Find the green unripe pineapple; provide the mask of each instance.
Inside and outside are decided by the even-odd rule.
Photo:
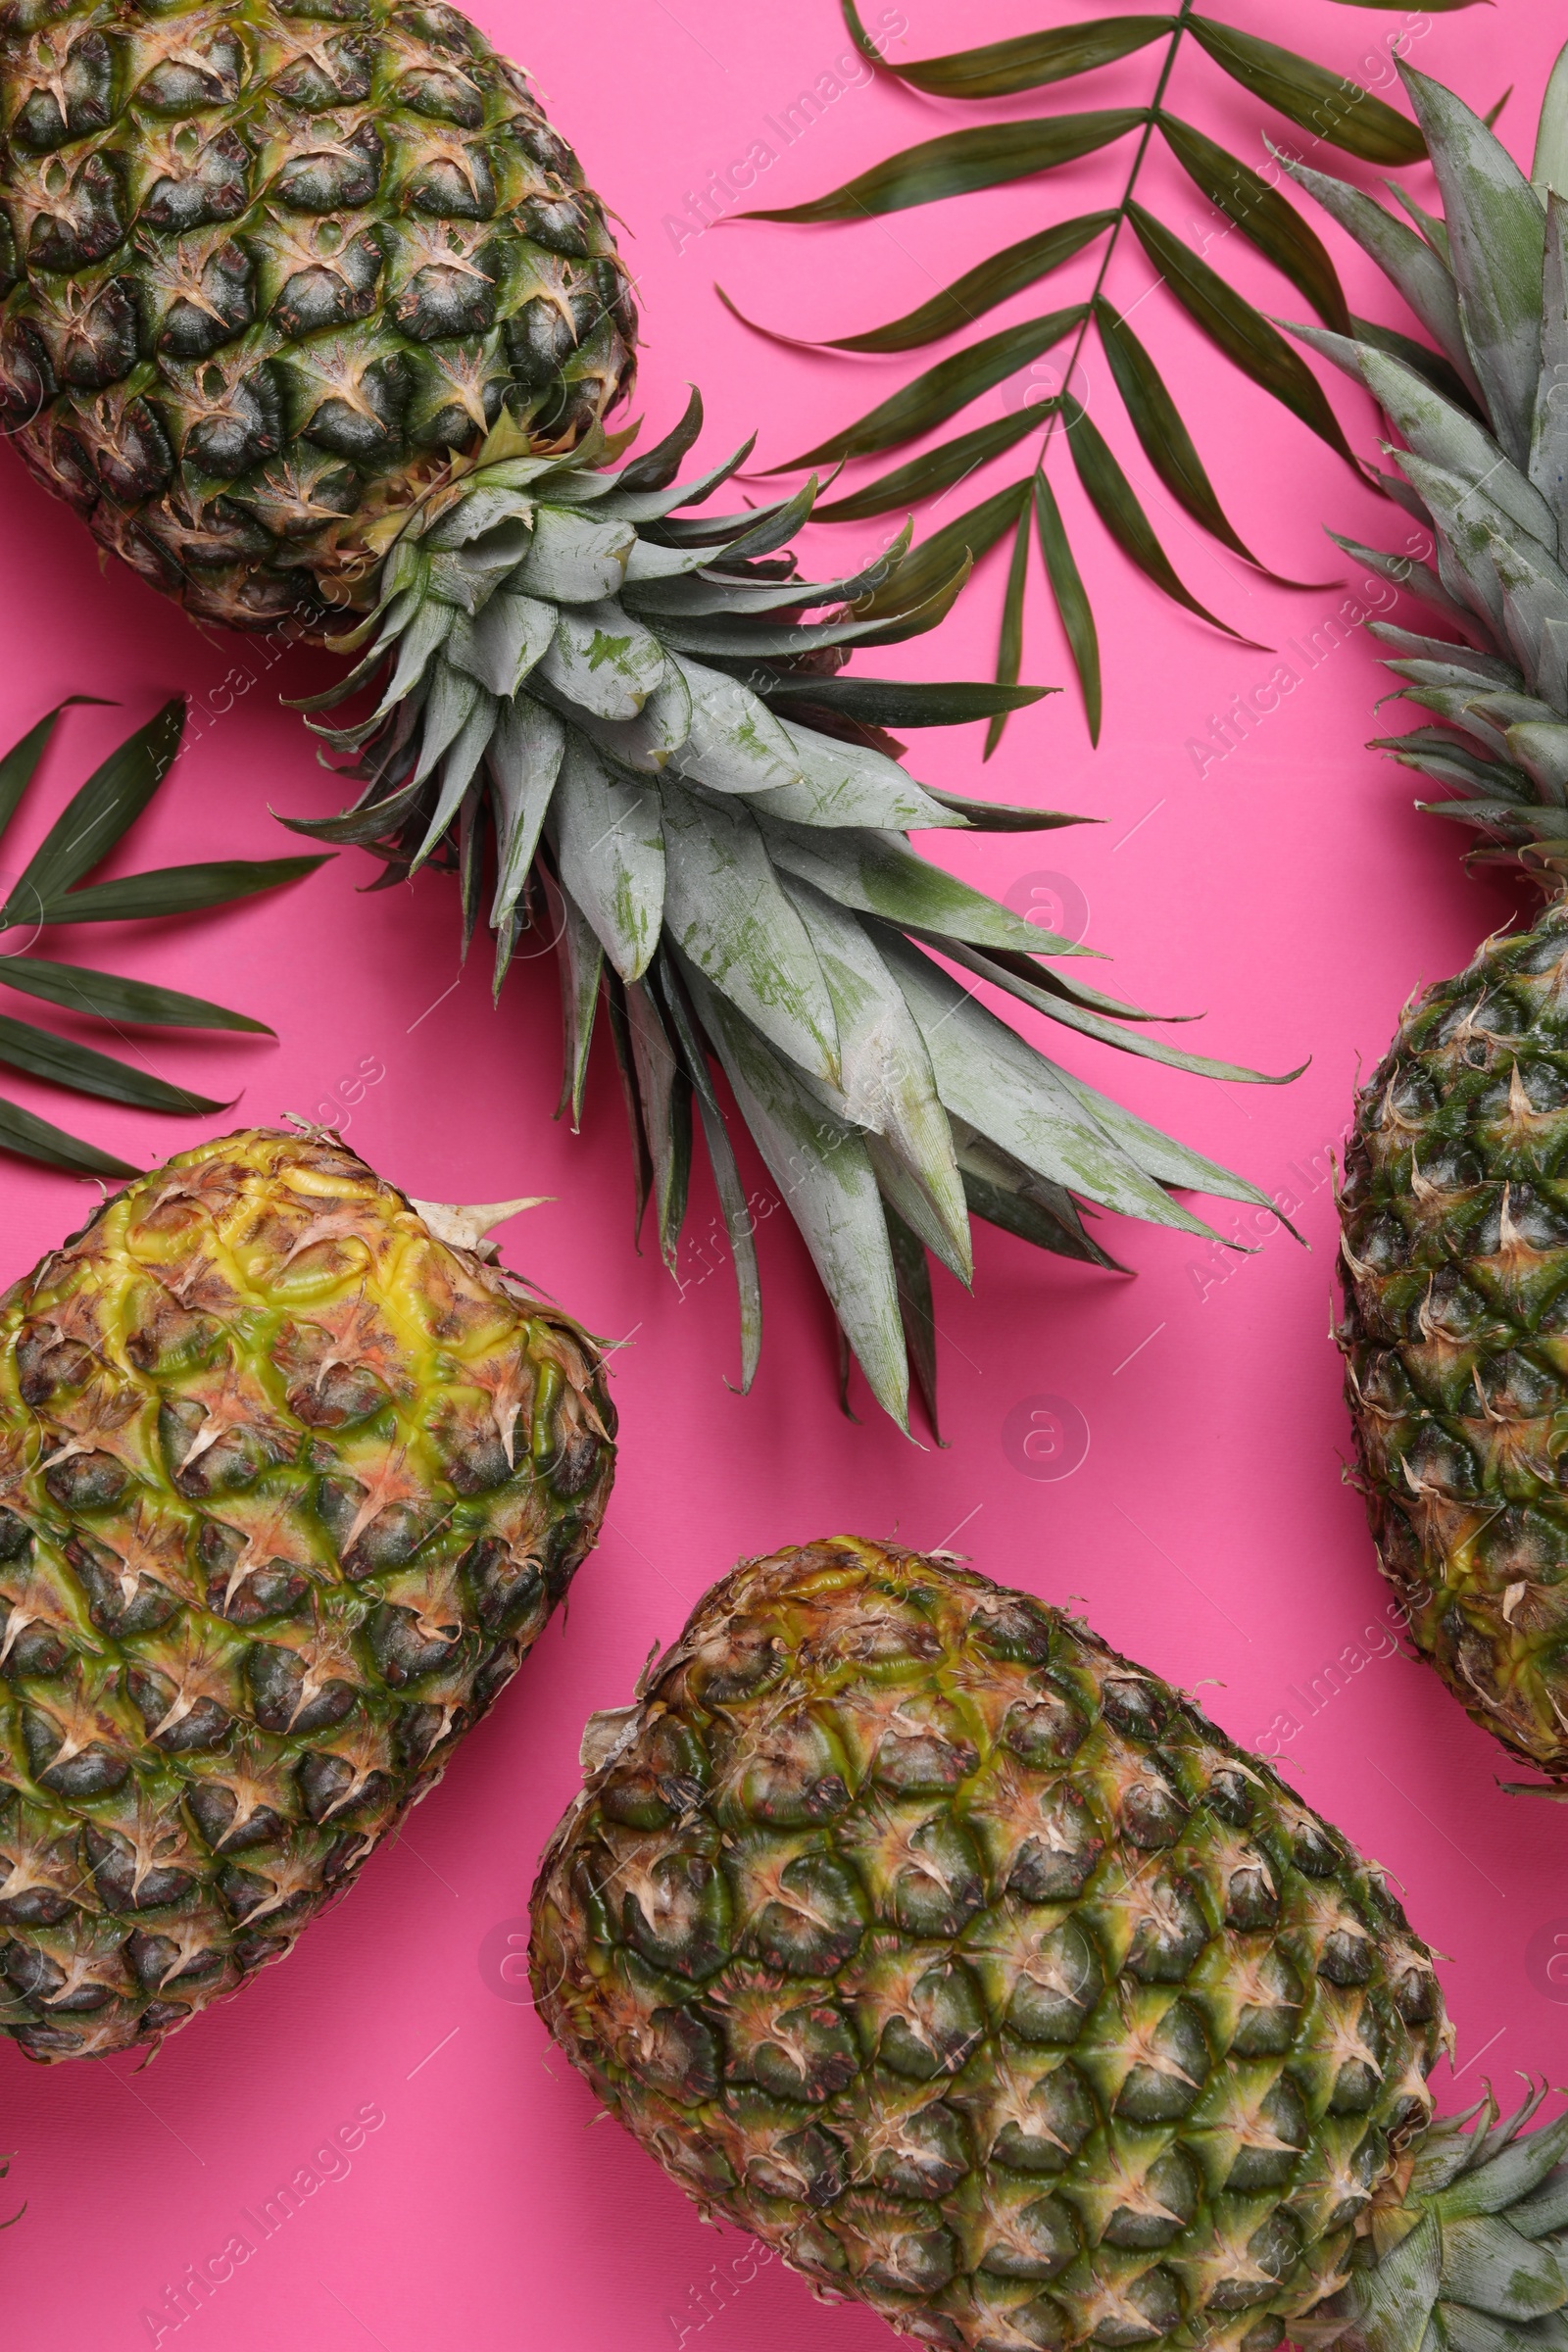
[[[1079,1620],[953,1564],[843,1537],[744,1564],[706,1594],[630,1707],[593,1720],[583,1746],[587,1781],[549,1848],[534,1894],[533,1984],[542,2019],[603,2102],[700,2204],[771,2244],[823,2292],[856,2297],[943,2352],[1063,2352],[1072,2345],[1267,2348],[1344,2340],[1368,2352],[1561,2344],[1568,2304],[1568,2117],[1531,2137],[1435,2124],[1426,2078],[1447,2039],[1436,1975],[1384,1875],[1169,1686],[1113,1652]]]
[[[279,1955],[439,1777],[459,1740],[510,1678],[597,1537],[610,1488],[614,1421],[594,1348],[579,1330],[480,1254],[471,1216],[410,1203],[330,1135],[251,1130],[194,1149],[106,1200],[86,1227],[0,1299],[0,2026],[36,2059],[96,2055],[159,2038]]]
[[[121,1],[7,0],[1,10],[0,401],[13,444],[42,480],[71,499],[104,544],[203,619],[240,628],[320,613],[364,594],[381,557],[372,526],[398,522],[510,404],[544,448],[569,449],[630,384],[636,319],[601,207],[515,70],[452,7],[372,0]]]
[[[1484,836],[1483,858],[1521,865],[1544,886],[1548,905],[1528,927],[1488,941],[1465,971],[1425,991],[1407,1006],[1393,1044],[1357,1100],[1342,1201],[1347,1392],[1358,1438],[1359,1472],[1383,1567],[1406,1607],[1411,1638],[1473,1716],[1526,1763],[1568,1781],[1568,51],[1549,80],[1529,180],[1493,131],[1448,90],[1402,68],[1437,172],[1445,218],[1408,226],[1360,192],[1299,165],[1295,173],[1387,271],[1438,348],[1373,329],[1361,343],[1304,328],[1298,331],[1368,386],[1400,437],[1391,488],[1429,535],[1430,564],[1340,544],[1433,606],[1435,636],[1376,623],[1406,695],[1435,720],[1385,746],[1450,796],[1430,805]]]

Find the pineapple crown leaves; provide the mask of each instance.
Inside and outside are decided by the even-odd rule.
[[[1445,634],[1429,636],[1375,622],[1402,695],[1438,721],[1378,745],[1442,786],[1446,797],[1424,806],[1480,833],[1479,858],[1520,863],[1559,890],[1568,875],[1568,412],[1559,371],[1568,368],[1568,49],[1547,81],[1531,178],[1526,178],[1491,128],[1451,92],[1409,68],[1400,68],[1425,134],[1446,210],[1440,220],[1407,206],[1413,227],[1360,191],[1298,164],[1288,167],[1304,187],[1382,268],[1437,348],[1363,327],[1352,337],[1303,325],[1292,331],[1368,387],[1400,439],[1388,449],[1402,471],[1385,484],[1432,542],[1433,564],[1331,537],[1374,571],[1429,602]]]
[[[1032,538],[1075,665],[1091,736],[1098,741],[1102,710],[1098,628],[1048,467],[1064,444],[1085,496],[1115,545],[1168,599],[1235,637],[1183,584],[1122,466],[1070,388],[1092,329],[1143,455],[1165,494],[1219,543],[1287,588],[1242,539],[1224,512],[1180,411],[1152,356],[1106,289],[1112,264],[1128,230],[1168,295],[1230,363],[1360,470],[1318,381],[1273,323],[1139,199],[1154,133],[1205,201],[1283,274],[1332,333],[1388,336],[1351,317],[1328,250],[1276,185],[1175,113],[1166,98],[1178,61],[1196,53],[1310,137],[1386,168],[1420,161],[1427,151],[1422,130],[1368,90],[1297,53],[1196,13],[1191,0],[1167,14],[1108,17],[895,66],[872,43],[851,0],[841,0],[851,33],[864,57],[907,87],[939,99],[982,104],[1061,84],[1149,49],[1153,55],[1150,103],[981,123],[920,142],[808,204],[734,217],[799,223],[850,221],[1041,175],[1127,138],[1135,142],[1116,205],[1054,222],[980,263],[910,313],[872,330],[806,348],[888,356],[926,348],[970,327],[989,311],[1097,247],[1100,258],[1088,296],[969,343],[788,465],[875,458],[918,440],[1064,344],[1060,392],[945,441],[817,510],[817,520],[863,520],[945,491],[1036,433],[1032,469],[942,528],[926,554],[979,558],[1010,533],[1012,553],[998,640],[997,680],[1018,679]],[[999,741],[1007,712],[999,709],[988,735],[987,756]],[[1351,0],[1386,9],[1393,0]]]
[[[98,1022],[128,1046],[127,1030],[148,1026],[274,1034],[259,1020],[177,991],[32,952],[43,930],[80,923],[163,918],[219,906],[294,880],[324,861],[319,856],[180,865],[95,882],[85,879],[110,854],[152,797],[179,752],[185,707],[177,697],[119,747],[71,799],[9,890],[0,912],[0,930],[25,932],[24,943],[0,954],[0,985]],[[224,1105],[127,1061],[27,1021],[0,1014],[0,1064],[85,1095],[142,1109],[187,1114],[212,1112]],[[0,1148],[83,1176],[134,1177],[138,1168],[0,1098]],[[64,709],[102,698],[74,696],[52,709],[0,760],[0,839],[16,817]]]
[[[1172,1196],[1183,1188],[1261,1202],[1254,1187],[1159,1133],[1054,1063],[976,1000],[981,983],[1115,1049],[1221,1079],[1258,1076],[1145,1035],[1151,1016],[1077,977],[1091,952],[1037,927],[910,852],[911,827],[1050,828],[1081,819],[954,797],[914,782],[886,728],[962,722],[1036,699],[1038,688],[840,677],[849,647],[894,643],[934,625],[968,572],[964,551],[910,549],[906,532],[872,568],[827,582],[801,580],[785,543],[810,511],[815,485],[757,510],[703,512],[746,451],[683,483],[675,477],[703,420],[695,391],[680,424],[656,449],[616,470],[627,436],[598,437],[568,456],[532,455],[511,419],[426,502],[387,552],[359,664],[312,710],[381,682],[366,720],[317,729],[364,784],[354,808],[295,830],[375,850],[395,877],[438,857],[460,874],[466,938],[477,922],[489,854],[497,989],[521,935],[538,929],[560,959],[564,1032],[563,1105],[579,1114],[596,1013],[603,1004],[625,1095],[636,1169],[636,1230],[652,1198],[661,1249],[677,1282],[696,1127],[702,1127],[740,1294],[743,1388],[754,1378],[762,1327],[755,1223],[715,1076],[721,1074],[810,1251],[843,1332],[881,1404],[906,1428],[910,1365],[936,1420],[929,1252],[969,1283],[972,1213],[1057,1253],[1112,1264],[1083,1224],[1081,1200],[1194,1233],[1209,1230]]]
[[[1503,2352],[1559,2345],[1568,2322],[1568,2112],[1539,2131],[1526,2132],[1547,2093],[1543,2084],[1503,2121],[1490,2089],[1477,2106],[1432,2125],[1416,2146],[1402,2196],[1377,2202],[1364,2218],[1348,2279],[1339,2293],[1292,2330],[1304,2345],[1350,2345],[1360,2352],[1415,2352],[1435,2341]]]

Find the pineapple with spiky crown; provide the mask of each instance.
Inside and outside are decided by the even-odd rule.
[[[1370,388],[1399,437],[1388,488],[1432,535],[1432,564],[1339,543],[1434,608],[1433,636],[1375,622],[1405,695],[1435,721],[1383,745],[1446,792],[1429,807],[1482,835],[1478,858],[1525,871],[1547,900],[1529,925],[1489,939],[1465,971],[1417,995],[1357,1102],[1342,1200],[1347,1379],[1364,1491],[1383,1568],[1407,1607],[1411,1638],[1473,1716],[1523,1761],[1568,1782],[1568,1510],[1562,1467],[1568,1395],[1568,50],[1544,98],[1531,179],[1456,95],[1403,68],[1445,203],[1441,220],[1409,205],[1410,226],[1360,192],[1298,164],[1294,174],[1382,266],[1437,347],[1363,323],[1362,341],[1296,330]]]
[[[1084,1204],[1207,1235],[1177,1193],[1211,1192],[1267,1205],[1255,1188],[1163,1136],[1025,1044],[975,994],[983,985],[1082,1035],[1211,1076],[1256,1076],[1151,1037],[1148,1016],[1090,986],[1070,959],[1090,955],[910,855],[909,827],[1050,828],[1079,820],[925,790],[903,768],[891,729],[968,721],[1035,700],[1037,688],[839,677],[850,647],[886,645],[934,626],[962,583],[968,555],[898,542],[863,570],[827,582],[801,578],[787,543],[810,511],[815,485],[761,507],[699,513],[747,453],[678,481],[702,408],[635,460],[602,422],[630,383],[635,319],[602,207],[512,67],[450,7],[356,0],[0,0],[0,411],[21,453],[112,548],[202,618],[261,627],[289,615],[362,661],[315,709],[372,686],[368,717],[319,729],[362,787],[353,808],[297,829],[373,851],[400,876],[434,858],[458,871],[466,944],[487,900],[499,986],[520,936],[543,931],[560,963],[564,1027],[564,1103],[579,1111],[595,1025],[610,1028],[627,1095],[640,1221],[652,1198],[662,1252],[676,1269],[700,1124],[740,1297],[743,1387],[758,1367],[761,1315],[754,1200],[729,1142],[732,1101],[807,1241],[842,1335],[883,1407],[906,1425],[911,1367],[935,1418],[933,1258],[969,1283],[975,1214],[1048,1250],[1099,1266],[1115,1263],[1084,1221]]]
[[[595,1349],[578,1329],[500,1268],[479,1228],[529,1203],[497,1203],[484,1214],[409,1201],[328,1133],[255,1130],[198,1147],[122,1190],[0,1301],[0,2026],[29,2056],[50,2061],[154,2042],[282,1953],[442,1773],[459,1740],[510,1679],[597,1537],[612,1480],[613,1417]]]
[[[1568,2317],[1568,2117],[1521,2137],[1540,2095],[1506,2125],[1435,2124],[1427,2077],[1448,2037],[1431,1953],[1411,1932],[1387,1878],[1178,1691],[1110,1649],[1079,1619],[936,1556],[842,1536],[743,1564],[705,1594],[629,1707],[592,1719],[583,1745],[585,1784],[551,1841],[533,1896],[532,1976],[540,2016],[602,2102],[701,2206],[764,2240],[822,2293],[857,2298],[940,2352],[1065,2352],[1080,2345],[1268,2352],[1282,2341],[1380,2352],[1447,2346],[1550,2352]]]

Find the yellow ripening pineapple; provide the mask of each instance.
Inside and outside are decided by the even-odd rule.
[[[36,2059],[97,2055],[161,2037],[281,1954],[442,1772],[458,1741],[511,1677],[597,1536],[612,1480],[613,1416],[595,1350],[581,1332],[484,1255],[475,1214],[409,1201],[328,1133],[249,1130],[198,1147],[124,1188],[0,1301],[0,2028]]]

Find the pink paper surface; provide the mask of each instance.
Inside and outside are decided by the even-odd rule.
[[[1527,2070],[1562,2076],[1568,1994],[1546,1964],[1568,1941],[1568,1815],[1499,1791],[1507,1761],[1424,1670],[1388,1650],[1386,1601],[1357,1498],[1340,1476],[1349,1444],[1329,1322],[1336,1248],[1331,1170],[1357,1071],[1378,1059],[1409,990],[1457,968],[1514,902],[1461,870],[1459,833],[1411,811],[1413,778],[1362,748],[1387,681],[1362,628],[1312,639],[1359,584],[1321,525],[1396,546],[1407,525],[1303,427],[1214,359],[1126,242],[1110,287],[1168,375],[1241,536],[1284,575],[1338,584],[1288,593],[1246,569],[1172,511],[1096,370],[1080,383],[1195,595],[1269,651],[1235,643],[1159,599],[1107,545],[1065,466],[1054,475],[1102,625],[1107,720],[1091,752],[1057,625],[1033,594],[1023,674],[1067,690],[1017,718],[985,771],[979,728],[916,738],[912,768],[939,786],[1088,812],[1097,826],[1030,837],[927,838],[926,852],[995,892],[1081,894],[1109,988],[1160,1010],[1203,1011],[1200,1049],[1300,1079],[1277,1090],[1211,1085],[1050,1031],[1050,1051],[1134,1106],[1296,1203],[1309,1250],[1218,1204],[1218,1229],[1260,1244],[1246,1257],[1110,1219],[1103,1230],[1136,1280],[1068,1267],[982,1226],[974,1297],[937,1273],[946,1449],[906,1441],[855,1387],[858,1426],[836,1409],[830,1320],[785,1214],[760,1227],[767,1330],[754,1395],[735,1396],[734,1294],[701,1172],[679,1282],[632,1247],[624,1116],[602,1039],[581,1137],[553,1122],[561,1054],[554,960],[519,961],[497,1012],[482,952],[460,972],[453,885],[438,875],[371,897],[363,855],[230,915],[73,940],[88,958],[237,1004],[274,1024],[279,1041],[140,1038],[149,1063],[236,1104],[205,1125],[83,1105],[8,1076],[5,1092],[148,1163],[224,1127],[293,1111],[332,1120],[388,1176],[422,1198],[554,1197],[504,1236],[509,1256],[619,1348],[620,1470],[605,1541],[519,1676],[403,1836],[286,1962],[171,2042],[145,2072],[125,2059],[41,2070],[0,2043],[0,2136],[24,2217],[0,2243],[7,2342],[52,2352],[146,2345],[621,2352],[764,2352],[805,2335],[823,2352],[874,2352],[886,2332],[713,2230],[594,2104],[527,2006],[518,1962],[535,1858],[573,1788],[585,1714],[625,1700],[644,1657],[735,1557],[845,1528],[966,1552],[983,1571],[1085,1609],[1106,1638],[1189,1689],[1238,1740],[1276,1745],[1297,1788],[1401,1881],[1418,1930],[1445,1954],[1460,2080],[1437,2079],[1445,2107]],[[857,86],[834,7],[618,0],[558,14],[481,0],[484,29],[534,73],[554,118],[624,222],[648,336],[639,396],[653,436],[702,382],[710,460],[757,426],[760,464],[778,463],[889,393],[921,364],[788,352],[745,332],[710,291],[794,333],[849,334],[903,313],[1000,245],[1118,193],[1124,148],[1042,181],[847,228],[704,227],[690,201],[760,139],[778,149],[756,201],[794,204],[969,116],[882,82]],[[311,692],[329,665],[201,633],[125,571],[105,569],[80,525],[0,458],[3,742],[71,691],[120,703],[69,715],[6,862],[13,868],[94,759],[174,689],[192,696],[201,727],[122,864],[290,850],[268,811],[323,814],[339,804],[282,692]],[[1226,0],[1224,18],[1370,79],[1402,29],[1415,62],[1486,108],[1515,82],[1501,127],[1523,161],[1561,21],[1539,0],[1447,15]],[[941,633],[860,666],[941,678],[990,673],[1004,559],[998,554]],[[10,1280],[80,1220],[94,1188],[5,1161],[2,1273]],[[1019,0],[906,0],[906,58],[1071,18]],[[1255,103],[1192,54],[1170,103],[1261,163]],[[1285,658],[1301,681],[1236,750],[1203,762],[1191,747]],[[1000,116],[1145,101],[1152,51],[1072,91],[1002,103]],[[1207,254],[1266,310],[1294,317],[1299,300],[1233,234]],[[1224,226],[1158,153],[1149,167],[1165,218],[1200,245]],[[181,2323],[166,2294],[240,2234],[256,2247]],[[1398,315],[1371,268],[1319,217],[1357,311]],[[808,533],[814,564],[844,571],[882,542],[882,523]],[[986,333],[1088,289],[1094,255],[985,320]],[[1372,405],[1334,375],[1329,392],[1358,454],[1376,455]],[[297,2209],[264,2234],[266,2201],[294,2181]],[[960,494],[975,498],[1024,470],[1013,455]],[[1008,385],[961,422],[1000,416]]]

